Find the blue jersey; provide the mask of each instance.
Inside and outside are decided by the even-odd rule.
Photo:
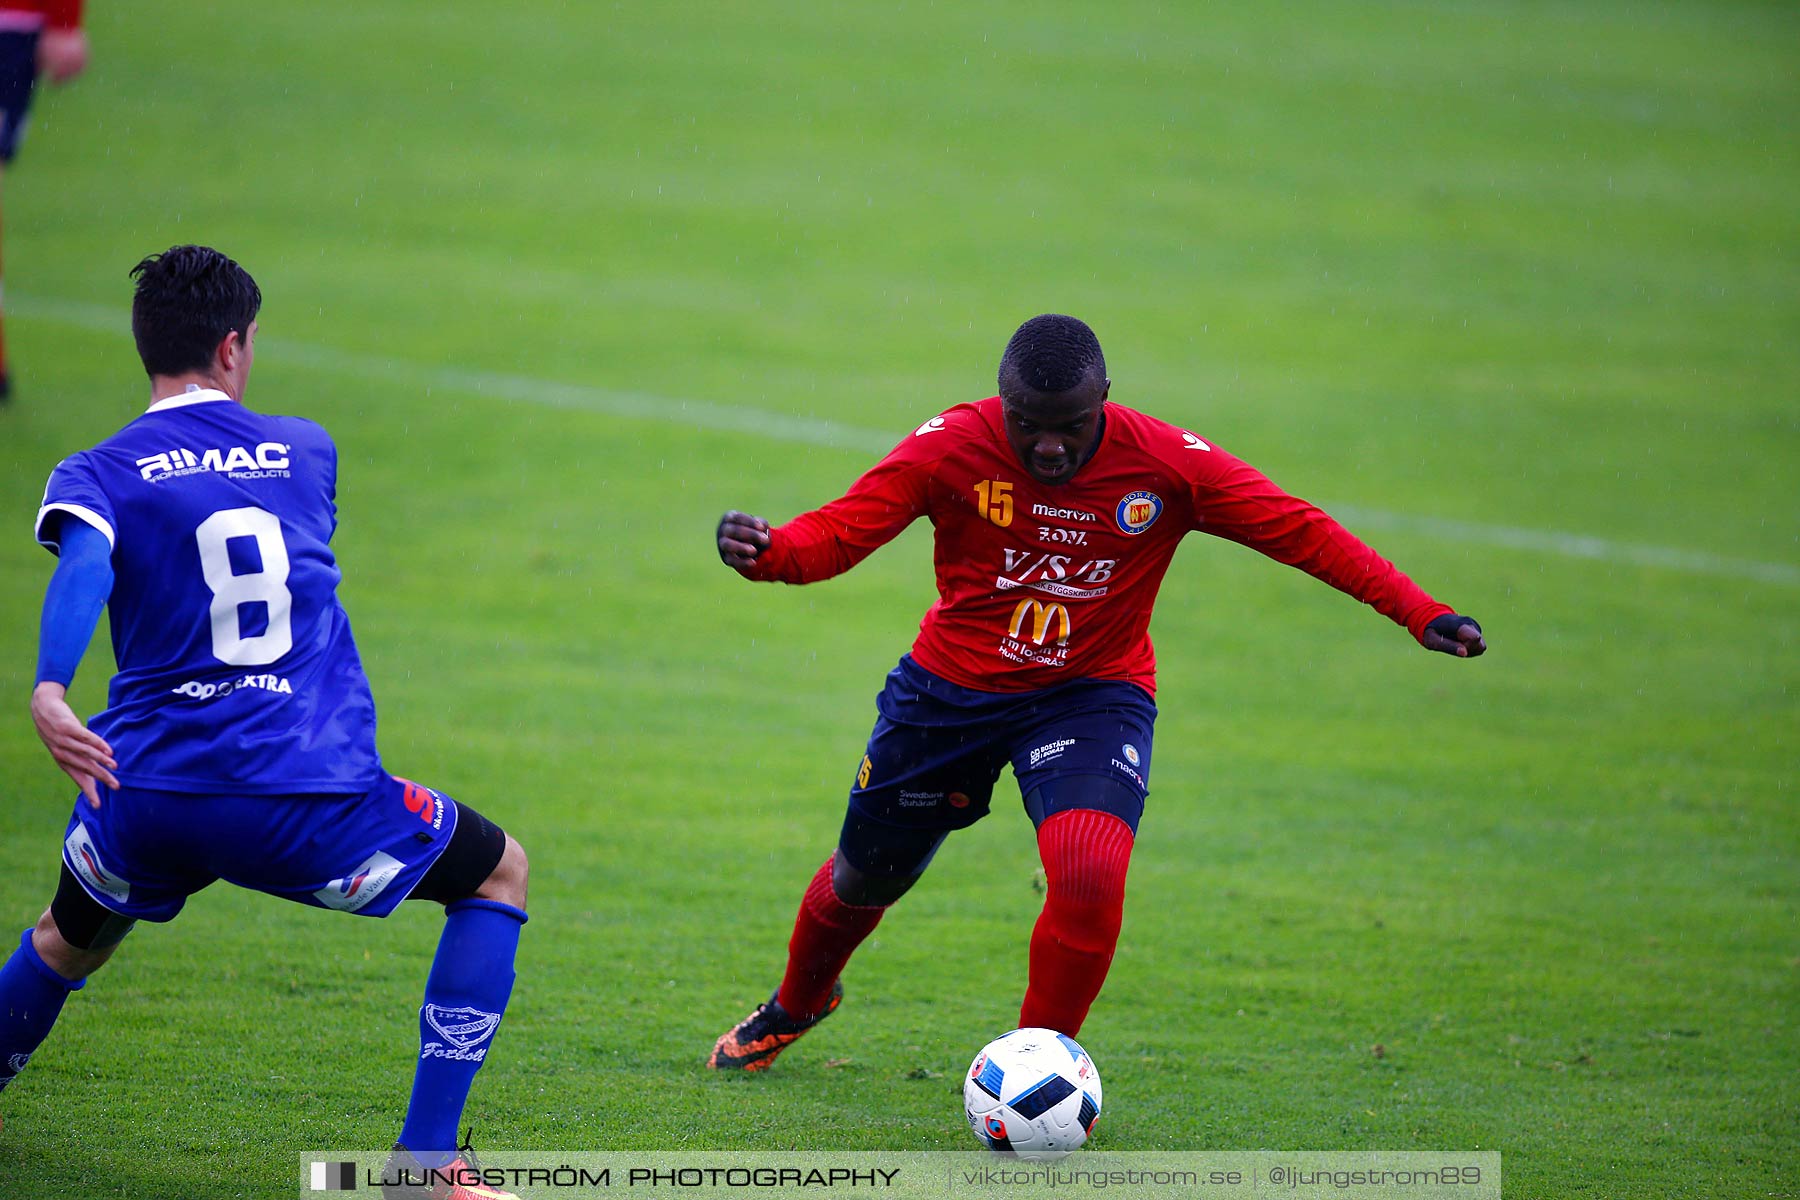
[[[100,530],[111,542],[115,584],[108,605],[117,666],[106,709],[89,723],[114,750],[122,785],[161,790],[270,794],[367,792],[384,777],[376,749],[374,704],[336,588],[341,576],[329,545],[336,526],[336,450],[328,434],[311,420],[255,413],[218,391],[197,390],[160,402],[98,446],[67,458],[53,470],[37,520],[38,541],[56,552],[61,522],[76,518]]]

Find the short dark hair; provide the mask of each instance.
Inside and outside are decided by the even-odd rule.
[[[1096,373],[1104,380],[1106,367],[1101,347],[1092,329],[1080,319],[1060,314],[1042,314],[1024,322],[1012,336],[1003,353],[997,377],[1001,396],[1015,396],[1025,389],[1044,394],[1059,394],[1071,390]]]
[[[151,375],[176,375],[207,368],[220,342],[233,330],[245,337],[261,306],[261,293],[255,281],[239,264],[216,250],[198,245],[179,245],[144,258],[129,271],[136,284],[132,307],[132,330],[145,371]]]

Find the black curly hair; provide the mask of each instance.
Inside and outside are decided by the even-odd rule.
[[[1090,377],[1105,378],[1106,368],[1100,344],[1092,329],[1080,319],[1060,314],[1042,314],[1024,322],[1012,336],[1003,353],[997,378],[1001,396],[1013,399],[1026,391],[1044,394],[1059,394],[1070,390]]]
[[[253,278],[232,259],[213,249],[195,245],[180,245],[144,258],[129,271],[136,284],[132,307],[132,329],[141,360],[148,375],[177,375],[206,368],[220,342],[233,330],[245,337],[259,310],[262,296]]]

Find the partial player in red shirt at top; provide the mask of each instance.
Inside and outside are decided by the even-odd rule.
[[[938,597],[877,701],[878,720],[854,780],[837,848],[812,879],[800,905],[782,981],[772,998],[717,1040],[710,1067],[759,1071],[841,1002],[840,973],[857,946],[922,874],[945,836],[986,816],[998,773],[1010,761],[1034,826],[1047,881],[1047,900],[1031,936],[1028,984],[1018,1023],[1076,1036],[1106,977],[1121,928],[1126,872],[1148,788],[1154,723],[1154,654],[1147,632],[1158,588],[1179,542],[1192,529],[1234,540],[1318,577],[1405,627],[1426,649],[1467,658],[1486,650],[1479,624],[1440,603],[1318,508],[1287,494],[1255,469],[1193,433],[1108,401],[1110,385],[1099,341],[1083,321],[1053,313],[1028,320],[1011,338],[1000,361],[998,397],[956,407],[923,423],[839,499],[780,526],[734,510],[720,519],[716,541],[722,560],[748,579],[804,584],[840,575],[923,515],[934,525]]]
[[[9,167],[18,149],[28,115],[36,81],[40,73],[57,86],[77,76],[87,65],[89,51],[87,38],[81,27],[82,0],[0,0],[0,166]],[[0,404],[9,398],[11,389],[4,351],[4,339],[0,337]]]

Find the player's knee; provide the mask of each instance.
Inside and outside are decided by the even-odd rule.
[[[1080,809],[1058,812],[1045,821],[1038,830],[1039,851],[1051,897],[1070,903],[1121,906],[1135,836],[1130,824],[1113,812]]]
[[[493,900],[508,904],[523,911],[526,907],[529,873],[529,861],[520,843],[510,835],[506,835],[504,848],[499,861],[475,894],[476,898]]]
[[[891,878],[875,876],[859,870],[848,862],[841,851],[834,855],[832,870],[832,891],[843,904],[858,907],[884,907],[893,903],[906,893],[918,879],[916,875]]]
[[[1065,857],[1046,870],[1047,891],[1052,898],[1066,904],[1116,909],[1122,907],[1126,888],[1126,871],[1122,863],[1101,856],[1077,853]]]
[[[71,981],[83,980],[104,964],[116,948],[117,942],[97,948],[86,948],[75,946],[65,938],[56,921],[52,909],[46,909],[33,929],[32,945],[41,960],[60,976]]]
[[[1127,823],[1111,814],[1082,812],[1058,814],[1040,827],[1040,849],[1045,869],[1047,897],[1044,911],[1059,941],[1083,952],[1109,954],[1121,931],[1126,882],[1132,837]]]

